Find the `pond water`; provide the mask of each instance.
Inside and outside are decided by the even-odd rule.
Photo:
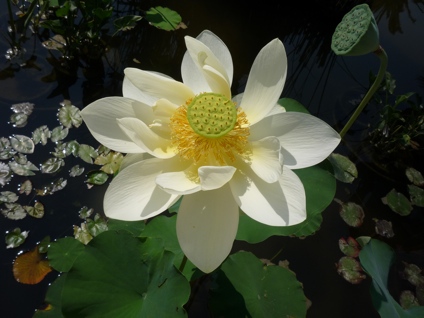
[[[310,112],[340,131],[369,86],[369,73],[378,73],[379,60],[371,54],[358,57],[338,57],[330,50],[331,34],[345,13],[361,1],[262,1],[251,6],[246,2],[216,1],[168,1],[162,4],[180,13],[188,29],[166,32],[142,23],[134,32],[128,33],[113,41],[105,59],[81,63],[80,67],[61,72],[55,60],[60,53],[47,51],[36,36],[25,41],[24,66],[12,65],[4,56],[9,46],[3,36],[0,41],[0,137],[8,137],[14,134],[31,136],[32,131],[43,124],[52,129],[59,125],[56,114],[61,102],[66,99],[81,109],[97,98],[121,94],[123,68],[130,66],[165,73],[180,81],[181,60],[185,50],[184,35],[197,36],[203,29],[209,29],[220,37],[228,46],[234,62],[233,93],[242,92],[250,69],[257,52],[271,40],[277,37],[284,43],[288,55],[289,71],[282,97],[289,97],[297,100],[307,107]],[[394,187],[404,190],[405,185],[400,172],[380,170],[373,162],[362,142],[368,131],[368,126],[376,124],[379,107],[370,105],[345,137],[345,141],[335,151],[349,157],[358,167],[360,177],[352,184],[338,183],[336,198],[361,204],[365,211],[364,224],[359,228],[349,227],[339,216],[339,206],[335,201],[324,211],[322,225],[316,234],[305,238],[274,237],[255,245],[239,242],[234,243],[234,252],[241,249],[253,251],[259,258],[270,258],[281,250],[278,260],[288,260],[299,281],[303,283],[305,295],[312,303],[307,316],[313,318],[330,317],[380,317],[372,305],[369,293],[370,278],[357,285],[350,284],[338,274],[335,265],[342,255],[337,242],[342,237],[366,235],[378,237],[397,249],[408,260],[424,268],[424,218],[422,209],[416,208],[410,216],[400,217],[380,201]],[[19,248],[6,249],[6,243],[0,244],[1,317],[10,318],[32,317],[35,309],[42,307],[48,285],[57,277],[52,272],[38,285],[24,285],[13,279],[12,264],[18,252],[31,249],[48,234],[52,240],[73,234],[73,226],[82,223],[77,212],[84,206],[93,207],[95,212],[102,213],[102,198],[107,185],[96,186],[88,190],[83,175],[69,180],[67,186],[53,195],[34,198],[31,193],[21,204],[33,204],[36,199],[45,205],[45,216],[41,219],[27,218],[20,220],[1,219],[0,232],[4,233],[18,227],[30,233],[27,239]],[[379,19],[380,42],[389,56],[388,70],[396,81],[396,94],[415,92],[422,94],[424,85],[424,47],[422,40],[424,25],[424,5],[422,1],[398,1],[396,5],[386,1],[368,1]],[[24,102],[34,103],[34,109],[25,127],[17,128],[8,123],[12,114],[11,105]],[[375,234],[373,218],[389,220],[393,223],[394,237],[389,240]],[[84,125],[77,129],[72,129],[67,139],[98,146]],[[45,146],[36,145],[37,151],[27,158],[37,165],[48,158],[54,146],[50,143]],[[190,308],[189,317],[205,317],[206,307],[205,296],[201,293]],[[58,178],[60,174],[51,176],[38,173],[32,180],[34,187],[43,187]],[[417,170],[424,172],[422,146],[407,159]],[[0,30],[5,34],[8,20],[6,1],[0,4]],[[16,176],[1,191],[17,191],[17,186],[27,178]],[[75,164],[84,165],[79,158],[66,158],[66,171]],[[141,4],[144,10],[151,6],[151,2]],[[399,288],[395,286],[393,293],[399,293]]]

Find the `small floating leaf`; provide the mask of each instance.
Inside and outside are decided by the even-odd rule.
[[[341,205],[340,215],[345,222],[350,226],[354,227],[358,227],[362,225],[365,214],[361,206],[353,202],[343,203],[344,202],[339,202]]]
[[[50,50],[57,50],[62,51],[66,45],[66,41],[62,35],[58,34],[56,34],[48,40],[42,42],[42,46]]]
[[[393,189],[386,195],[387,196],[382,198],[382,202],[390,207],[391,210],[403,216],[409,215],[412,210],[412,206],[411,203],[406,196],[399,192],[398,192],[394,189]]]
[[[79,108],[73,105],[65,105],[60,108],[58,115],[60,123],[64,126],[68,128],[70,128],[73,126],[77,128],[82,124],[82,119]]]
[[[403,271],[403,275],[412,285],[417,286],[424,285],[424,277],[422,273],[422,270],[417,265],[404,262],[405,267]]]
[[[35,218],[42,218],[44,215],[44,205],[40,202],[36,202],[33,207],[31,206],[24,206],[24,208],[29,215]]]
[[[79,217],[83,219],[86,219],[91,216],[94,210],[92,209],[94,208],[90,208],[90,209],[86,206],[85,206],[81,208],[79,212]]]
[[[41,166],[41,172],[49,174],[57,172],[61,167],[65,165],[65,163],[63,159],[59,158],[48,158]]]
[[[26,284],[36,284],[42,281],[47,274],[52,271],[47,260],[42,259],[41,255],[38,250],[38,245],[33,250],[19,255],[15,260],[13,266],[13,273],[16,280],[21,283]]]
[[[359,255],[360,249],[359,243],[353,238],[352,237],[348,237],[348,239],[342,238],[339,239],[339,247],[342,252],[347,256],[353,257],[357,257]]]
[[[81,175],[84,171],[84,167],[80,167],[79,165],[76,165],[71,168],[69,173],[70,177],[75,177]]]
[[[51,133],[46,124],[35,129],[33,133],[32,132],[32,137],[35,144],[41,143],[42,145],[46,145],[48,140],[51,136]]]
[[[8,191],[2,191],[4,192],[0,192],[0,203],[2,202],[7,203],[5,202],[9,203],[16,202],[19,198],[14,192]]]
[[[99,155],[95,160],[94,163],[98,165],[102,165],[103,166],[99,169],[101,170],[108,174],[115,174],[119,171],[121,163],[124,157],[121,153],[113,151],[110,151],[107,155],[101,154],[103,155]]]
[[[347,157],[336,153],[332,153],[328,158],[333,166],[335,176],[339,181],[347,183],[352,183],[358,176],[358,172],[356,167],[354,163]]]
[[[108,230],[108,228],[106,220],[102,218],[101,217],[99,214],[96,214],[94,218],[95,219],[87,219],[87,229],[90,234],[94,237],[103,232]]]
[[[401,292],[400,297],[400,305],[401,305],[403,309],[407,309],[420,306],[420,305],[417,298],[415,296],[412,291],[408,290],[405,290]]]
[[[146,19],[149,23],[157,28],[162,29],[168,31],[176,30],[180,27],[179,25],[182,21],[181,16],[177,12],[165,7],[157,6],[158,7],[153,7],[146,11]]]
[[[62,190],[67,184],[67,180],[62,178],[59,178],[51,183],[50,185],[46,186],[42,189],[36,189],[36,194],[41,196],[50,195],[54,193],[55,192]]]
[[[375,229],[376,233],[384,237],[390,238],[394,236],[394,234],[392,224],[390,221],[384,220],[373,219],[375,222]]]
[[[93,163],[93,160],[92,159],[96,158],[98,155],[97,151],[91,146],[84,144],[80,144],[79,147],[78,152],[78,156],[84,161],[91,164]]]
[[[26,136],[22,135],[16,135],[10,138],[11,146],[18,152],[25,154],[30,154],[34,152],[35,145],[32,139]]]
[[[86,223],[81,223],[81,227],[76,226],[76,225],[73,227],[74,231],[74,235],[75,239],[86,245],[87,244],[90,242],[93,237],[89,232],[87,227]]]
[[[2,162],[0,162],[0,186],[4,186],[10,181],[12,177],[12,173],[10,167],[6,164]]]
[[[26,180],[19,186],[18,190],[20,194],[24,194],[29,195],[31,193],[32,189],[32,182],[30,180]]]
[[[102,171],[98,171],[91,171],[87,174],[87,178],[88,177],[86,181],[88,184],[97,185],[101,185],[105,183],[109,177],[108,174]]]
[[[411,203],[416,206],[423,207],[424,207],[424,189],[420,188],[415,185],[408,185],[409,195],[410,195]]]
[[[13,124],[14,127],[20,128],[25,127],[27,123],[28,117],[26,114],[22,113],[15,113],[17,114],[12,114],[10,117],[10,123]]]
[[[33,103],[25,102],[23,103],[14,104],[11,106],[11,110],[16,113],[22,113],[29,116],[33,111],[34,105]]]
[[[13,162],[9,162],[9,166],[13,172],[21,176],[32,176],[36,174],[32,171],[38,171],[39,169],[33,164],[29,161],[28,161],[24,164],[20,164],[16,161],[11,161]]]
[[[337,269],[337,272],[347,281],[353,284],[358,284],[363,281],[366,277],[362,271],[361,266],[357,260],[355,258],[347,256],[343,256],[338,262],[336,265]]]
[[[25,218],[27,214],[24,209],[20,204],[14,203],[6,203],[4,204],[6,208],[7,209],[1,209],[2,214],[7,218],[13,220],[17,220]]]
[[[424,186],[424,178],[422,174],[417,170],[411,167],[408,167],[405,172],[407,177],[414,185],[419,186]]]
[[[0,139],[0,160],[6,160],[12,158],[16,153],[16,152],[11,146],[9,139],[2,137]]]
[[[58,126],[54,128],[51,133],[51,139],[53,142],[57,142],[64,139],[68,135],[69,131],[69,129],[65,127],[61,126]]]
[[[6,236],[5,241],[7,245],[6,247],[7,249],[11,248],[15,248],[23,244],[29,233],[29,231],[23,231],[22,233],[20,228],[16,228],[10,232],[6,232]]]

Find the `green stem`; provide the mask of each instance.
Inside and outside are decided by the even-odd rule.
[[[180,265],[179,270],[181,272],[183,272],[185,265],[186,265],[187,259],[186,255],[184,255],[183,259]]]
[[[348,130],[349,130],[371,98],[375,93],[384,78],[387,68],[388,62],[388,58],[386,53],[384,49],[380,46],[374,53],[380,58],[380,67],[376,78],[374,82],[368,91],[355,111],[340,133],[342,139]]]

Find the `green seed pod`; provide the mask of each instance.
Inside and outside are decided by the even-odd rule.
[[[367,4],[362,4],[356,6],[343,17],[342,21],[338,24],[332,37],[331,47],[336,55],[353,56],[363,55],[377,50],[379,46],[379,30],[373,14],[371,10]]]

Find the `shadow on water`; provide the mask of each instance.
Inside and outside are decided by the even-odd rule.
[[[217,1],[203,2],[191,0],[187,1],[169,1],[165,5],[180,13],[188,29],[171,32],[157,30],[143,21],[134,29],[109,40],[103,58],[95,59],[79,56],[64,61],[58,51],[48,51],[39,43],[50,36],[46,33],[31,37],[22,44],[26,50],[19,62],[11,63],[2,56],[0,67],[0,137],[18,133],[29,135],[36,128],[43,124],[53,127],[58,125],[56,111],[62,99],[69,99],[80,109],[95,100],[105,96],[120,95],[124,67],[134,67],[164,73],[179,81],[181,60],[185,51],[184,35],[197,36],[203,29],[209,29],[220,37],[229,47],[235,65],[233,94],[243,91],[251,65],[257,53],[267,43],[278,36],[285,44],[289,61],[289,72],[283,95],[300,101],[314,114],[338,129],[344,124],[368,87],[368,72],[378,69],[373,56],[350,58],[336,57],[330,50],[331,35],[345,13],[355,5],[365,1],[292,1],[288,3],[277,1],[265,1],[252,5],[245,2]],[[405,181],[401,176],[390,176],[389,181],[383,173],[367,162],[355,143],[371,121],[378,117],[378,111],[367,110],[347,138],[348,142],[339,149],[357,163],[361,175],[354,185],[338,184],[336,197],[346,201],[356,201],[366,209],[366,220],[360,229],[349,228],[338,215],[338,206],[335,202],[324,211],[321,229],[314,235],[302,239],[283,237],[274,237],[254,246],[241,242],[235,242],[234,251],[242,249],[251,250],[260,258],[270,258],[281,250],[277,260],[288,260],[299,281],[303,283],[305,295],[313,302],[307,317],[365,317],[369,318],[378,317],[372,306],[369,294],[369,279],[358,285],[351,285],[337,274],[335,264],[342,255],[338,247],[338,239],[342,237],[368,235],[375,232],[373,218],[388,219],[393,222],[396,235],[389,243],[398,247],[405,257],[411,257],[410,251],[422,253],[424,237],[418,226],[423,224],[423,219],[416,213],[407,218],[396,215],[383,206],[380,199],[393,187]],[[106,186],[95,187],[87,192],[85,185],[70,180],[66,193],[40,198],[49,211],[43,219],[34,221],[28,218],[19,221],[7,220],[0,222],[0,229],[3,233],[16,227],[30,230],[30,236],[21,249],[30,249],[48,234],[53,239],[73,234],[72,225],[82,223],[76,213],[83,205],[92,206],[98,212],[102,211],[101,201]],[[19,284],[14,280],[11,269],[16,252],[3,246],[0,252],[2,256],[0,274],[2,283],[1,308],[6,318],[20,318],[31,317],[35,308],[41,307],[48,284],[55,278],[51,273],[42,283],[32,286]],[[384,33],[398,36],[405,29],[402,24],[422,20],[423,1],[369,1]],[[29,101],[36,105],[27,127],[17,130],[5,124],[10,116],[10,104]],[[423,64],[417,65],[403,57],[406,69],[415,69],[413,75],[401,72],[392,64],[395,76],[399,81],[414,79],[408,90],[419,91],[422,82],[414,80],[422,74]],[[137,13],[139,5],[144,10],[154,4],[151,0],[132,7],[129,3],[117,1],[114,14]],[[190,317],[205,317],[205,294],[199,293],[190,312]],[[97,145],[85,128],[80,128],[73,137],[79,141]],[[6,31],[8,18],[4,1],[0,6],[0,28]],[[396,47],[389,44],[388,53],[392,61],[398,61]],[[0,37],[0,51],[5,52],[9,47],[7,41]],[[46,183],[46,176],[40,176],[32,182],[39,185]],[[30,157],[35,162],[42,162],[47,157]],[[414,233],[415,237],[410,241],[409,233]],[[424,54],[422,45],[419,49]]]

